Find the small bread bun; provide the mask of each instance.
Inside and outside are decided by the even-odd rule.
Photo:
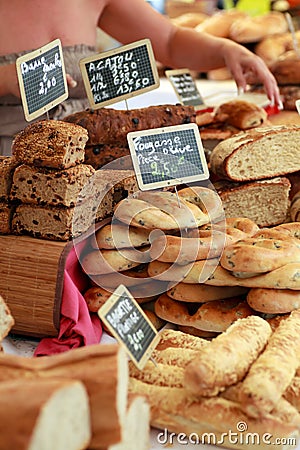
[[[199,12],[188,12],[190,13],[185,13],[171,19],[171,22],[176,25],[181,27],[194,28],[201,23],[210,17],[206,14]]]

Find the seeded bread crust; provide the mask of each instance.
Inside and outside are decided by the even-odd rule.
[[[210,158],[210,167],[212,172],[221,178],[242,182],[276,177],[300,170],[299,146],[300,144],[300,126],[293,125],[285,126],[279,126],[256,128],[236,135],[219,143],[212,152]]]
[[[196,113],[194,107],[190,106],[176,105],[159,105],[139,109],[127,110],[118,110],[110,108],[102,108],[95,111],[91,109],[72,114],[64,118],[65,121],[80,125],[82,127],[87,129],[89,137],[87,145],[92,146],[100,144],[104,144],[113,145],[117,147],[127,147],[127,134],[130,132],[156,128],[167,126],[196,122]]]
[[[88,137],[87,131],[83,128],[75,124],[68,124],[67,122],[55,120],[45,120],[32,123],[28,126],[15,137],[12,146],[12,152],[15,157],[20,163],[31,164],[38,167],[46,167],[58,169],[63,169],[74,166],[84,161],[84,150]]]
[[[18,163],[14,157],[6,156],[0,156],[0,200],[8,200],[9,195],[11,187],[13,173],[18,164]]]

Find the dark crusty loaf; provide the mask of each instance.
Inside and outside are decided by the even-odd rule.
[[[6,156],[0,156],[0,199],[3,200],[8,200],[9,195],[11,187],[13,174],[14,169],[17,167],[18,163],[14,157]]]
[[[45,120],[32,123],[28,126],[15,137],[12,146],[12,153],[19,162],[34,165],[38,167],[46,167],[58,169],[62,169],[70,167],[80,163],[84,161],[84,150],[88,137],[87,131],[83,128],[77,125],[68,123],[63,121],[53,120]]]
[[[16,168],[13,177],[13,182],[11,190],[11,200],[19,200],[24,203],[43,205],[66,206],[75,206],[79,194],[82,189],[95,172],[92,166],[81,164],[63,170],[59,170],[44,168],[39,168],[32,166],[23,164]]]
[[[65,121],[77,124],[87,129],[89,137],[87,145],[92,146],[100,144],[108,144],[121,147],[127,147],[127,134],[130,132],[161,127],[188,123],[196,121],[196,114],[193,106],[173,105],[162,105],[130,110],[118,110],[110,108],[103,108],[96,110],[91,109],[72,114],[64,118]]]
[[[300,170],[300,126],[293,125],[285,126],[278,126],[257,128],[240,133],[219,143],[212,152],[210,158],[210,167],[212,172],[222,178],[240,182],[271,178],[295,172]]]
[[[271,179],[257,181],[246,183],[235,183],[228,181],[221,181],[213,183],[221,199],[226,217],[245,217],[252,220],[261,227],[276,225],[285,222],[288,215],[290,203],[289,198],[290,183],[288,179],[284,177],[279,177]]]
[[[129,147],[120,147],[112,145],[102,144],[94,146],[87,146],[85,149],[85,163],[90,165],[96,169],[98,169],[113,161],[119,160],[118,163],[120,169],[132,169],[132,161],[130,157],[130,152]]]

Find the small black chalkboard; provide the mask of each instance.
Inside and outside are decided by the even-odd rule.
[[[29,121],[43,114],[66,99],[68,96],[68,91],[62,49],[60,40],[56,39],[48,44],[32,52],[26,54],[18,58],[16,62],[17,72],[24,112],[26,120]]]
[[[180,125],[128,133],[127,137],[138,185],[141,190],[147,190],[184,183],[209,179],[209,172],[197,124],[184,124]]]
[[[168,70],[164,72],[171,83],[174,90],[181,104],[188,106],[188,105],[193,106],[197,109],[201,109],[201,107],[206,107],[203,99],[189,70],[187,69],[180,69],[176,70]]]
[[[159,86],[159,78],[150,40],[146,39],[127,45],[123,46],[113,50],[82,59],[80,62],[80,66],[87,94],[91,107],[95,109],[138,95],[156,88]]]
[[[142,310],[125,286],[120,285],[102,307],[97,311],[100,318],[108,328],[116,339],[124,345],[130,357],[138,368],[142,369],[151,355],[159,340],[159,336],[157,331]]]

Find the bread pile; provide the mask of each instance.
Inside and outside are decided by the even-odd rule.
[[[157,428],[178,434],[187,441],[191,438],[194,444],[213,444],[230,448],[245,449],[249,447],[256,449],[269,448],[270,444],[276,442],[276,448],[284,449],[296,447],[299,439],[300,426],[299,403],[299,344],[300,318],[299,311],[293,311],[273,332],[267,321],[257,316],[252,316],[238,320],[223,333],[210,341],[187,335],[178,331],[166,330],[160,333],[161,339],[152,357],[156,363],[148,362],[142,372],[138,371],[130,364],[130,391],[146,396],[151,407],[151,425]],[[234,433],[236,440],[232,440],[230,433]],[[166,443],[173,444],[165,435]],[[263,439],[268,435],[270,440]],[[251,435],[251,445],[248,439]]]
[[[98,169],[119,158],[118,165],[118,169],[125,169],[132,168],[131,158],[122,158],[130,155],[127,139],[127,134],[130,132],[195,122],[196,113],[193,107],[180,105],[162,105],[130,110],[118,110],[110,108],[103,108],[95,110],[90,109],[72,114],[64,118],[64,121],[82,126],[88,131],[88,139],[85,151],[85,162]]]
[[[39,238],[53,240],[65,241],[84,232],[94,223],[103,219],[111,214],[114,206],[119,200],[137,189],[137,182],[133,170],[125,170],[115,171],[109,170],[97,173],[92,166],[84,163],[85,153],[85,144],[88,138],[87,130],[77,125],[61,121],[49,120],[44,120],[31,124],[16,136],[12,147],[13,157],[1,157],[0,162],[1,181],[0,186],[0,213],[1,219],[0,234],[26,234]]]
[[[213,150],[210,157],[210,171],[222,181],[214,184],[222,201],[226,217],[233,217],[242,216],[247,217],[254,221],[260,226],[273,226],[285,222],[288,218],[290,203],[289,197],[290,183],[286,175],[296,173],[300,167],[299,150],[300,126],[279,126],[256,128],[236,135],[219,143]]]
[[[149,446],[149,407],[144,397],[128,394],[128,362],[126,354],[122,347],[115,344],[84,347],[60,354],[38,358],[27,358],[3,353],[0,358],[0,402],[1,432],[0,449],[37,450],[46,450],[54,447],[58,450],[82,450],[87,448],[97,450],[147,450]],[[13,434],[11,430],[12,423],[14,427]]]
[[[15,323],[14,317],[13,317],[9,308],[1,295],[0,297],[0,352],[2,349],[1,342],[2,342],[4,338],[8,335]]]

